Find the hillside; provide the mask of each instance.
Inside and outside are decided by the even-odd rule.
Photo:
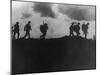
[[[12,40],[12,72],[17,74],[34,73],[47,72],[64,71],[78,70],[91,69],[95,69],[96,67],[96,41],[94,40],[85,39],[80,37],[66,37],[68,36],[57,39],[23,39],[23,38],[16,40]]]

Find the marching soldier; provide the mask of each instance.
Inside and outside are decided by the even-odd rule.
[[[82,30],[85,36],[85,39],[87,37],[88,29],[89,21],[87,24],[83,23],[82,26]]]
[[[43,22],[43,25],[40,25],[40,31],[41,31],[43,35],[40,36],[40,38],[45,38],[47,30],[48,30],[48,24]]]
[[[70,27],[70,36],[71,36],[75,35],[73,33],[74,27],[74,23],[73,21]]]
[[[19,29],[19,22],[16,22],[16,24],[14,26],[13,32],[14,36],[14,40],[16,35],[17,33],[17,39],[19,39],[19,34],[20,36]]]
[[[24,30],[25,32],[26,30],[26,33],[24,37],[25,39],[27,35],[29,39],[30,37],[30,30],[32,30],[31,25],[30,26],[31,21],[27,21],[29,22],[25,25]]]

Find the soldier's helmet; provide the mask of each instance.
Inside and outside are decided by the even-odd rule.
[[[70,23],[73,25],[74,25],[74,22]]]
[[[89,21],[87,24],[89,25]]]
[[[19,24],[19,22],[16,22],[16,24]]]
[[[80,25],[80,23],[78,21],[78,25]]]
[[[44,25],[47,25],[47,23],[44,23]]]
[[[28,23],[31,23],[31,21],[28,21]]]

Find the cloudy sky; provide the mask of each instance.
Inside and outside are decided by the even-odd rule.
[[[47,23],[49,28],[47,32],[46,38],[55,38],[62,37],[67,35],[68,37],[69,33],[69,28],[71,24],[71,22],[76,21],[74,22],[79,22],[81,23],[80,28],[83,22],[86,22],[84,23],[90,22],[89,28],[88,32],[89,32],[87,37],[89,38],[87,39],[93,38],[94,35],[95,37],[95,6],[85,6],[77,5],[61,4],[52,3],[30,2],[14,1],[12,1],[12,25],[14,25],[18,20],[20,23],[20,37],[23,37],[25,34],[24,27],[27,22],[30,21],[32,22],[31,25],[32,26],[31,37],[35,38],[39,38],[42,34],[39,29],[41,24],[43,24],[43,21]],[[83,33],[80,29],[81,36],[84,37]]]

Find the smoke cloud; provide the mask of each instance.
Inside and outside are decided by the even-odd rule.
[[[66,15],[72,19],[77,20],[82,20],[91,21],[95,20],[95,7],[91,6],[92,7],[88,6],[85,6],[87,7],[83,6],[82,7],[80,6],[75,6],[74,4],[74,7],[70,6],[69,7],[65,6],[59,6],[58,9],[59,7],[59,12]],[[81,8],[80,9],[80,7],[81,7]]]
[[[26,19],[31,17],[33,15],[29,13],[22,13],[22,19]]]
[[[52,5],[47,3],[34,3],[34,7],[33,8],[34,10],[33,11],[41,13],[41,17],[48,17],[55,18],[56,17],[52,9]]]

